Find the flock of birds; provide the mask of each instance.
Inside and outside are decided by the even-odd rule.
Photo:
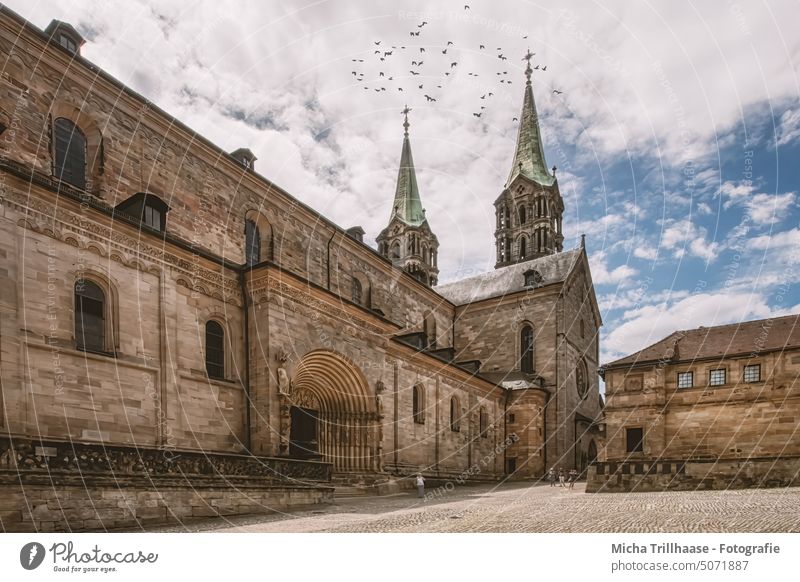
[[[372,49],[372,59],[379,69],[376,75],[367,76],[359,67],[367,61],[366,67],[373,68],[371,62],[363,58],[351,58],[356,67],[350,72],[356,83],[362,85],[364,90],[387,94],[394,92],[410,93],[415,92],[425,98],[427,103],[436,103],[445,89],[445,85],[459,73],[460,62],[456,55],[457,48],[454,42],[449,40],[444,44],[437,47],[432,45],[418,46],[391,45],[387,46],[380,40],[376,40]],[[487,108],[487,99],[491,99],[495,94],[490,81],[479,87],[477,105],[479,109],[471,114],[479,120]],[[513,81],[508,78],[509,72],[505,63],[508,59],[502,47],[497,47],[495,51],[500,67],[495,73],[495,81],[505,85],[512,85]],[[391,73],[397,69],[396,63],[408,62],[402,56],[412,54],[408,70],[401,73]],[[417,25],[417,29],[409,32],[411,38],[419,38],[429,22],[423,21]],[[547,65],[536,64],[531,71],[547,72]],[[530,60],[536,54],[529,51],[523,59],[530,67]],[[467,72],[467,76],[476,79],[481,75],[475,72]],[[477,50],[479,52],[487,51],[486,44],[479,44]],[[561,95],[562,91],[554,89],[552,94]],[[409,101],[413,95],[407,95],[405,100]],[[465,5],[464,9],[469,10],[469,5]],[[512,121],[517,122],[518,118],[514,117]]]

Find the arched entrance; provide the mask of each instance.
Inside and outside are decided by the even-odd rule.
[[[296,367],[289,396],[291,405],[290,414],[289,451],[291,456],[302,458],[315,458],[333,463],[335,472],[363,472],[380,470],[377,452],[379,431],[375,396],[370,394],[366,380],[358,368],[342,355],[324,350],[316,350],[305,355]]]

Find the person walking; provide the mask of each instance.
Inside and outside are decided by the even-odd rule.
[[[550,484],[550,487],[555,487],[556,476],[555,469],[551,467],[551,468],[548,473],[547,478]]]
[[[565,484],[565,475],[564,470],[563,468],[559,468],[558,474],[559,486],[564,488]]]
[[[418,498],[424,498],[424,485],[425,481],[421,473],[418,473],[415,480],[416,485],[418,493]]]
[[[568,487],[570,490],[574,489],[574,485],[576,480],[577,480],[578,475],[577,470],[573,468],[569,471],[568,482],[569,483]]]

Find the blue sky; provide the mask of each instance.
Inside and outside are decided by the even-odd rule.
[[[556,165],[565,205],[565,247],[575,246],[584,232],[604,322],[601,361],[608,361],[650,344],[674,330],[800,312],[800,210],[800,109],[797,68],[800,52],[796,2],[560,2],[556,5],[515,0],[471,1],[469,10],[454,2],[324,1],[283,3],[237,2],[24,2],[12,0],[8,5],[43,29],[53,17],[73,23],[88,39],[82,54],[227,150],[249,146],[259,158],[255,169],[343,226],[363,225],[370,243],[388,220],[402,141],[402,106],[411,106],[411,137],[422,197],[431,226],[439,238],[442,283],[493,268],[493,206],[510,169],[524,80],[522,56],[528,47],[536,53],[534,84],[549,165]],[[374,50],[394,52],[382,62]]]

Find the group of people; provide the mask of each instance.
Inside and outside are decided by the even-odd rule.
[[[574,485],[578,478],[578,472],[576,469],[572,469],[566,474],[563,468],[559,468],[557,472],[555,468],[551,468],[547,474],[547,478],[551,487],[555,487],[557,483],[561,487],[568,487],[569,489],[573,489]]]

